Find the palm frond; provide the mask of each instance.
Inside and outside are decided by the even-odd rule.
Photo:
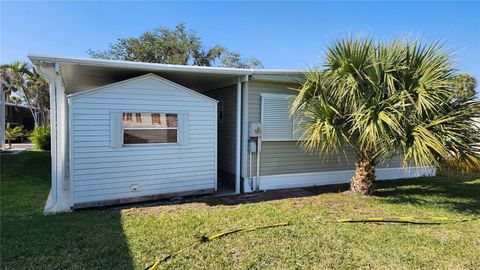
[[[321,69],[313,69],[305,74],[306,80],[300,88],[299,93],[292,105],[291,114],[304,114],[302,144],[306,150],[323,152],[340,151],[347,146],[359,152],[366,150],[376,152],[373,156],[381,162],[392,155],[402,153],[405,167],[412,163],[417,166],[444,165],[471,168],[480,164],[480,124],[475,127],[475,119],[480,119],[480,102],[473,97],[472,91],[458,90],[453,80],[456,76],[451,55],[440,41],[429,44],[416,41],[395,40],[389,43],[377,42],[370,38],[357,39],[346,37],[331,44],[326,52],[325,61]]]

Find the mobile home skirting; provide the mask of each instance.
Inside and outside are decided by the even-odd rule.
[[[354,170],[341,170],[339,171],[333,171],[289,174],[273,175],[260,176],[257,184],[257,177],[253,177],[253,182],[258,185],[260,191],[309,187],[317,186],[350,183],[351,178],[355,172]],[[436,171],[435,167],[424,167],[420,168],[412,167],[405,168],[399,167],[393,168],[380,168],[376,169],[376,180],[389,180],[427,176],[434,176]],[[243,186],[245,192],[254,192],[245,180]]]

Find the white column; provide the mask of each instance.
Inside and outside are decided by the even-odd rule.
[[[240,79],[239,79],[237,83],[236,107],[236,151],[235,178],[235,193],[238,194],[240,193],[241,165],[241,161],[242,157],[241,154],[241,110],[242,88],[242,83]]]
[[[70,204],[68,192],[63,189],[68,186],[64,181],[67,168],[66,160],[67,156],[68,115],[67,101],[62,81],[60,68],[57,64],[51,63],[36,63],[37,71],[49,81],[50,87],[50,114],[51,136],[51,149],[52,165],[51,169],[52,175],[51,189],[47,203],[44,209],[44,213],[55,213],[69,211]]]
[[[243,102],[242,107],[243,105],[242,112],[242,172],[241,174],[244,180],[248,178],[248,168],[249,158],[248,143],[249,139],[248,135],[249,129],[249,122],[248,115],[249,111],[248,107],[249,103],[249,87],[248,76],[245,76],[243,83],[243,96],[242,100]]]
[[[5,97],[5,93],[3,90],[3,80],[0,86],[1,94],[0,103],[1,101],[0,108],[0,148],[3,149],[5,148],[5,118],[6,114]]]
[[[57,75],[56,86],[56,96],[57,94],[56,103],[57,107],[56,111],[57,115],[56,123],[57,131],[57,165],[56,169],[57,173],[57,193],[58,203],[57,211],[63,211],[68,210],[68,207],[64,204],[69,202],[66,201],[64,189],[67,187],[66,178],[67,166],[67,143],[68,139],[67,135],[68,131],[68,121],[67,100],[63,86],[61,77]]]

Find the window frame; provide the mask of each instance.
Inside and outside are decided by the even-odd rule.
[[[145,112],[122,112],[121,135],[122,143],[122,147],[128,147],[145,146],[168,145],[179,145],[179,138],[180,134],[179,130],[180,128],[179,123],[180,113],[176,112],[156,112],[149,111],[151,112],[147,112],[143,111]],[[160,118],[162,114],[163,114],[167,115],[172,114],[176,116],[176,127],[153,127],[145,128],[147,127],[139,128],[125,128],[123,124],[123,114],[125,113],[131,113],[132,115],[137,113],[144,114],[160,114]],[[172,142],[158,143],[159,142],[151,143],[131,143],[129,144],[124,142],[125,136],[125,130],[174,130],[174,128],[177,132],[176,133],[176,142]],[[165,118],[166,123],[168,123],[166,119]]]

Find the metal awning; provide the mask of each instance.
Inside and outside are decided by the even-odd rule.
[[[173,65],[149,63],[111,60],[78,58],[68,58],[31,54],[27,57],[36,65],[40,63],[55,63],[59,65],[67,94],[78,92],[128,79],[148,73],[152,73],[194,90],[201,92],[206,90],[218,88],[219,85],[223,85],[234,80],[240,76],[258,76],[275,80],[276,77],[283,81],[291,77],[292,81],[297,80],[304,72],[300,70],[264,69],[242,69],[234,68]]]

